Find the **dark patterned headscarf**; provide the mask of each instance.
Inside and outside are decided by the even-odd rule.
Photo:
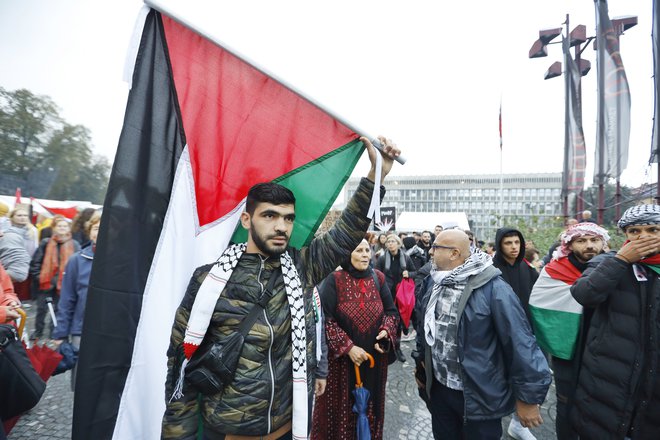
[[[626,210],[621,218],[618,222],[618,227],[623,230],[627,227],[633,225],[641,225],[660,224],[660,205],[650,204],[645,204],[632,207]]]

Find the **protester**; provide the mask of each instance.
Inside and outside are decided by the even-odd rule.
[[[555,252],[553,260],[544,267],[530,295],[530,308],[535,332],[539,345],[550,354],[556,390],[556,434],[558,440],[577,440],[578,436],[568,423],[568,403],[574,391],[573,378],[577,376],[581,356],[580,341],[584,340],[591,316],[590,309],[582,313],[582,307],[571,297],[570,288],[586,269],[588,261],[603,252],[603,248],[609,237],[607,231],[592,223],[580,223],[563,232],[561,236],[561,245]]]
[[[248,232],[248,242],[228,247],[218,261],[196,270],[176,315],[168,355],[168,369],[166,387],[166,410],[163,418],[162,439],[194,439],[201,425],[205,439],[216,439],[231,435],[277,438],[305,438],[308,434],[308,403],[312,401],[314,370],[316,359],[313,295],[303,294],[321,281],[349,256],[361,241],[371,221],[367,216],[375,181],[377,152],[368,140],[362,137],[369,154],[371,169],[367,177],[363,179],[337,222],[327,233],[314,239],[306,249],[298,250],[287,246],[295,220],[295,197],[289,190],[275,183],[253,185],[248,194],[245,211],[241,215],[241,224]],[[244,341],[233,380],[219,394],[201,395],[184,380],[185,365],[205,338],[207,343],[214,343],[237,330],[239,323],[252,309],[272,276],[278,277],[272,291],[272,296]],[[381,172],[383,179],[391,169],[393,158],[399,155],[399,150],[388,140],[381,138],[384,148]]]
[[[658,277],[660,269],[660,205],[640,205],[627,209],[617,224],[628,239],[616,254],[603,254],[592,258],[582,276],[571,288],[572,295],[581,305],[595,309],[590,323],[573,403],[569,415],[572,424],[580,438],[591,439],[657,439],[660,432],[660,378],[657,373],[660,365],[660,284]]]
[[[532,288],[538,277],[538,273],[525,259],[525,240],[521,232],[516,229],[504,227],[497,230],[496,235],[496,251],[493,261],[494,266],[502,272],[502,277],[512,288],[520,300],[524,310],[529,320],[529,312],[528,308],[529,298]]]
[[[525,240],[521,232],[512,228],[501,228],[496,231],[496,252],[493,258],[493,265],[501,271],[502,278],[510,285],[520,301],[531,326],[531,318],[528,305],[531,290],[539,275],[537,270],[525,260]],[[507,430],[508,435],[517,440],[535,440],[535,436],[526,427],[522,426],[515,413]]]
[[[86,227],[87,223],[96,211],[94,208],[86,208],[81,211],[73,218],[71,228],[72,238],[78,242],[82,246],[80,247],[84,247],[90,242],[90,238],[87,232]]]
[[[0,201],[0,232],[4,231],[6,229],[10,226],[10,221],[7,215],[9,211],[9,206],[4,203]]]
[[[22,234],[24,238],[24,246],[31,258],[39,245],[38,234],[38,230],[30,222],[29,213],[27,209],[19,206],[10,212],[9,217],[11,224],[10,228]]]
[[[386,233],[381,233],[378,237],[378,241],[376,246],[375,246],[373,250],[375,258],[376,259],[383,255],[387,251],[387,247],[386,245],[388,234]]]
[[[488,254],[489,256],[494,257],[495,253],[495,242],[489,242],[485,244],[484,248],[484,252]]]
[[[2,264],[0,264],[0,324],[8,323],[19,318],[20,316],[16,310],[20,307],[21,303],[15,294],[13,289],[13,285],[11,279],[5,270]]]
[[[424,252],[418,245],[414,238],[415,237],[405,237],[402,241],[405,252],[410,258],[413,262],[414,270],[417,270],[421,267],[426,263],[426,258]]]
[[[422,232],[421,239],[417,243],[420,249],[424,250],[424,260],[425,258],[424,265],[430,259],[429,254],[431,247],[432,243],[432,239],[431,232],[427,230]]]
[[[500,439],[502,433],[501,418],[515,410],[523,427],[536,427],[543,423],[538,407],[544,400],[551,381],[550,372],[545,358],[537,345],[520,303],[509,285],[503,281],[489,256],[479,250],[470,251],[470,242],[466,234],[459,230],[445,230],[436,237],[431,254],[434,270],[425,282],[426,291],[421,308],[425,315],[417,330],[416,365],[415,374],[421,396],[425,399],[432,418],[434,439],[471,440]]]
[[[21,282],[28,278],[30,264],[30,257],[24,245],[24,238],[21,231],[15,229],[17,228],[8,227],[7,231],[0,230],[0,262],[4,267],[12,282]]]
[[[29,337],[35,341],[43,336],[47,311],[47,300],[50,298],[56,312],[62,283],[62,274],[70,257],[80,249],[80,245],[71,237],[69,221],[65,217],[57,215],[52,220],[54,236],[42,240],[32,259],[30,266],[30,274],[39,281],[39,289],[37,295],[37,313],[35,321],[35,330]],[[52,335],[53,322],[49,326]]]
[[[581,215],[582,219],[581,221],[584,222],[596,223],[596,221],[592,219],[592,212],[589,210],[584,210]]]
[[[385,274],[387,286],[394,300],[396,297],[397,287],[402,280],[410,277],[414,277],[415,266],[410,257],[402,250],[402,243],[400,238],[394,234],[390,234],[387,239],[387,251],[378,260],[376,264],[376,268]],[[402,330],[408,335],[408,329],[402,329],[403,324],[400,321],[400,329],[398,333],[398,339],[394,347],[397,358],[400,362],[405,362],[406,358],[400,348],[400,340]]]
[[[525,260],[538,272],[540,271],[543,266],[543,262],[540,258],[540,254],[539,250],[534,247],[527,245],[525,249],[524,256]]]
[[[371,392],[366,413],[369,420],[371,439],[382,440],[389,350],[395,340],[398,323],[398,314],[382,272],[370,268],[371,250],[364,239],[350,256],[350,260],[341,264],[342,269],[330,275],[322,285],[320,293],[325,319],[326,340],[328,345],[329,373],[325,393],[318,397],[315,405],[312,426],[311,440],[337,440],[355,437],[357,414],[352,411],[353,401],[351,393],[356,383],[355,365],[359,366],[368,359],[367,353],[375,359],[375,366],[371,368],[361,368],[360,373],[364,388]]]
[[[65,341],[70,342],[75,349],[79,349],[80,345],[87,294],[93,261],[96,248],[96,242],[102,214],[96,210],[85,225],[85,234],[90,240],[89,244],[71,257],[66,265],[62,278],[62,284],[57,314],[57,326],[53,329],[52,337],[58,345]],[[74,366],[71,376],[71,389],[74,390],[76,371]]]

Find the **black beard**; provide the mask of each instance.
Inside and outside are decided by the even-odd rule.
[[[257,248],[264,254],[272,257],[279,256],[285,252],[289,241],[288,237],[284,234],[278,234],[264,238],[261,237],[254,228],[252,225],[250,228],[250,233],[253,241]],[[286,239],[286,243],[282,246],[278,246],[276,247],[268,244],[267,239],[278,237],[278,236],[282,236]]]

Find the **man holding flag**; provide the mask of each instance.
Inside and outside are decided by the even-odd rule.
[[[628,239],[616,254],[606,254],[593,258],[584,273],[571,288],[572,296],[583,306],[595,309],[590,323],[573,402],[569,413],[570,421],[581,438],[611,440],[627,437],[636,440],[657,439],[660,431],[660,382],[657,371],[660,366],[660,278],[660,205],[640,205],[629,208],[617,223]]]
[[[529,306],[537,341],[542,348],[551,355],[557,398],[556,431],[558,440],[570,440],[579,438],[568,423],[567,402],[572,393],[574,378],[578,371],[580,355],[576,355],[576,347],[581,334],[580,328],[587,329],[591,313],[583,314],[583,308],[573,298],[570,292],[571,287],[587,267],[589,260],[603,252],[604,246],[610,238],[607,231],[593,223],[585,223],[573,225],[561,234],[560,243],[551,260],[543,269],[531,292]]]
[[[241,215],[241,224],[248,232],[247,244],[230,245],[216,263],[200,267],[194,273],[186,293],[176,314],[168,356],[166,395],[168,400],[163,422],[162,439],[196,439],[201,412],[204,439],[259,438],[307,438],[309,407],[315,386],[312,382],[316,363],[313,297],[310,290],[346,259],[363,238],[371,220],[367,216],[376,178],[377,151],[364,136],[372,166],[368,176],[363,180],[338,221],[330,231],[312,241],[308,247],[298,250],[288,245],[295,221],[295,197],[290,190],[276,183],[264,183],[253,186],[248,193],[246,209]],[[208,342],[216,342],[236,331],[240,323],[259,300],[271,278],[279,275],[280,269],[283,275],[274,282],[271,297],[245,339],[233,380],[220,394],[201,395],[183,379],[185,365],[205,337]],[[388,141],[380,138],[384,142],[381,181],[387,175],[399,150]]]

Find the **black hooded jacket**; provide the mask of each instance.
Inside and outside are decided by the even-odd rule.
[[[528,320],[531,320],[528,304],[531,291],[539,275],[537,271],[524,260],[525,250],[525,241],[521,232],[513,228],[505,228],[497,229],[496,236],[496,253],[493,259],[493,265],[502,272],[502,277],[512,288],[520,300],[527,316]],[[520,251],[513,265],[506,261],[502,250],[501,243],[505,235],[513,232],[517,234],[520,240]]]

